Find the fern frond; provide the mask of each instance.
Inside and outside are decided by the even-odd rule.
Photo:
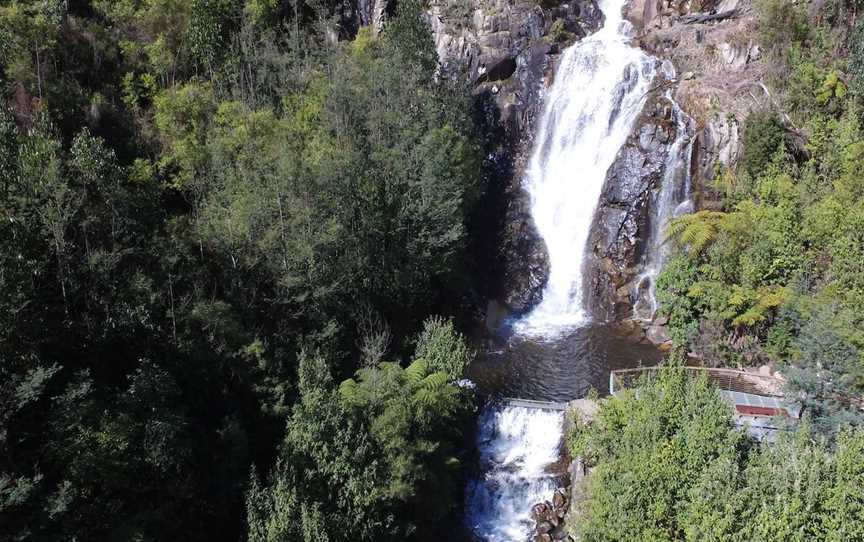
[[[420,384],[421,389],[439,390],[448,385],[448,375],[443,372],[435,372],[425,377]]]
[[[725,229],[724,223],[729,220],[729,214],[717,211],[701,211],[696,213],[682,216],[672,220],[666,229],[665,236],[667,240],[671,240],[680,246],[688,248],[691,256],[696,257],[705,250],[715,241],[720,230]]]
[[[346,403],[354,405],[359,403],[361,400],[362,392],[360,387],[354,379],[347,379],[340,384],[339,391],[340,396]]]
[[[404,376],[407,383],[412,387],[418,386],[428,373],[428,365],[426,361],[422,359],[417,359],[403,371]]]

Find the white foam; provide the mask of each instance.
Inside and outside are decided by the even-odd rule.
[[[564,51],[552,86],[548,92],[525,181],[532,203],[532,216],[549,254],[550,272],[541,303],[513,326],[518,334],[553,336],[562,331],[582,324],[587,318],[584,308],[583,269],[586,246],[595,211],[607,172],[627,138],[644,104],[656,70],[656,61],[629,43],[630,26],[623,21],[622,10],[626,0],[607,0],[600,3],[606,19],[602,29]]]
[[[489,542],[522,542],[529,538],[533,524],[530,515],[532,504],[550,499],[558,484],[548,468],[558,460],[563,431],[563,413],[523,407],[487,408],[481,417],[477,444],[481,460],[482,476],[471,484],[468,490],[467,507],[467,523],[477,536]]]

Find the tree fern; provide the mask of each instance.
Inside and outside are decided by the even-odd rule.
[[[691,258],[699,255],[715,241],[721,229],[724,229],[724,222],[730,217],[727,213],[716,211],[701,211],[696,213],[685,215],[672,220],[666,230],[666,238],[672,240],[679,246],[687,248]]]
[[[421,406],[430,406],[436,403],[440,397],[444,396],[452,389],[448,384],[448,375],[443,372],[438,372],[427,375],[419,384],[413,396],[413,401]]]
[[[419,386],[428,373],[428,365],[426,361],[422,359],[417,359],[404,370],[403,374],[406,382],[412,389]]]
[[[365,403],[367,398],[366,390],[353,379],[347,379],[340,384],[339,389],[339,394],[344,402],[350,405],[359,406]]]

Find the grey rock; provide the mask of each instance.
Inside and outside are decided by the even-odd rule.
[[[652,344],[659,345],[666,343],[671,340],[666,326],[660,325],[651,325],[646,328],[646,337]]]
[[[552,540],[558,541],[561,540],[565,540],[567,536],[566,532],[563,528],[559,527],[550,533]]]
[[[643,241],[648,238],[649,216],[653,198],[659,189],[663,176],[668,149],[677,136],[676,124],[670,120],[665,98],[658,94],[650,98],[637,121],[633,132],[618,154],[607,175],[598,205],[588,244],[589,252],[585,270],[587,285],[591,293],[589,306],[593,314],[600,319],[611,320],[628,316],[631,309],[628,284],[632,283],[640,271],[639,265],[644,250]]]

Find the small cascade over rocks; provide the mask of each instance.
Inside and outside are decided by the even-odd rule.
[[[533,504],[552,499],[555,491],[564,472],[556,472],[555,465],[559,458],[563,435],[563,413],[559,411],[503,405],[487,407],[481,416],[477,445],[479,451],[482,475],[469,485],[467,499],[467,523],[476,536],[490,542],[523,542],[531,535],[533,524],[531,512]]]
[[[672,118],[676,127],[676,138],[667,151],[663,177],[659,189],[655,191],[650,204],[651,214],[648,228],[650,233],[643,252],[642,272],[638,278],[636,290],[634,294],[633,313],[634,318],[645,321],[651,321],[659,309],[656,294],[656,280],[669,254],[669,248],[665,238],[665,230],[672,219],[693,211],[692,190],[692,158],[695,139],[692,119],[686,114],[674,100],[671,89],[666,91],[665,96],[672,108]],[[675,69],[667,60],[663,65],[664,74],[668,80],[675,80]]]

